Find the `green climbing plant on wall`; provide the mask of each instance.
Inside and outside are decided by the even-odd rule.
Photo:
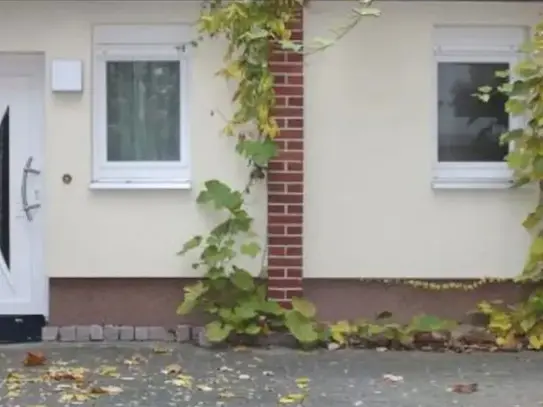
[[[291,310],[284,308],[277,302],[267,299],[265,283],[257,281],[249,271],[240,266],[240,257],[246,256],[254,258],[265,254],[252,228],[254,222],[244,201],[254,184],[265,179],[269,162],[279,153],[275,139],[279,133],[279,127],[273,115],[276,100],[274,90],[274,76],[268,61],[275,48],[294,52],[307,53],[324,50],[352,29],[366,16],[377,16],[379,11],[371,7],[371,0],[360,0],[356,2],[347,24],[333,31],[333,39],[315,39],[314,44],[307,45],[293,41],[289,26],[309,2],[304,0],[209,0],[204,2],[198,24],[201,40],[218,37],[225,39],[228,43],[224,57],[224,66],[217,73],[226,80],[238,84],[232,102],[236,109],[224,128],[224,135],[236,138],[236,152],[247,161],[249,169],[246,187],[242,190],[236,190],[218,179],[206,181],[196,201],[223,214],[224,219],[205,235],[195,236],[185,243],[180,255],[199,249],[199,257],[192,267],[202,271],[204,279],[186,288],[183,301],[177,309],[179,314],[187,314],[198,308],[212,317],[206,328],[207,337],[214,342],[224,341],[233,335],[257,336],[276,330],[288,329],[300,342],[306,344],[316,342],[324,334],[315,320],[316,311],[314,305],[302,298],[293,298]],[[251,130],[239,131],[242,126]]]

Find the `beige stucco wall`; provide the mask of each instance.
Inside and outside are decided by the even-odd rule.
[[[379,2],[383,17],[367,20],[333,47],[308,59],[305,75],[305,143],[306,151],[305,172],[306,180],[304,241],[305,277],[464,278],[488,276],[507,277],[515,275],[522,267],[529,237],[519,224],[534,202],[533,191],[481,190],[432,190],[431,180],[436,138],[433,126],[432,70],[435,66],[433,59],[432,30],[434,24],[474,24],[533,25],[543,10],[542,4],[513,3]],[[331,35],[325,30],[343,25],[353,2],[313,1],[305,16],[306,39]]]
[[[46,82],[45,104],[46,112],[44,175],[45,179],[44,234],[45,270],[49,277],[157,277],[194,276],[190,259],[176,256],[184,241],[195,234],[209,229],[210,216],[195,205],[195,199],[204,181],[213,178],[223,179],[238,187],[245,184],[247,173],[245,163],[234,154],[232,141],[220,136],[220,129],[226,124],[220,114],[210,115],[211,110],[218,110],[228,117],[230,88],[213,74],[221,66],[222,46],[219,42],[209,42],[193,52],[190,83],[190,137],[193,183],[193,190],[143,191],[139,190],[103,191],[90,190],[91,172],[91,104],[92,83],[91,66],[92,25],[104,23],[194,23],[199,13],[200,1],[154,2],[134,1],[0,1],[0,52],[44,51],[48,62],[55,58],[71,58],[84,60],[84,93],[75,95],[53,94]],[[256,230],[263,238],[265,229],[265,191],[261,188],[250,200],[257,221]],[[65,172],[73,176],[72,184],[64,185],[60,179]],[[256,261],[253,270],[257,270],[261,261]]]

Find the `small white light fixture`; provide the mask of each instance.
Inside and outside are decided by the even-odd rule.
[[[53,92],[82,92],[83,88],[83,69],[82,60],[77,60],[57,59],[52,61],[51,72],[51,86]]]

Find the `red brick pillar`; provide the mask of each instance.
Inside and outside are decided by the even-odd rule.
[[[276,50],[272,55],[270,63],[275,79],[275,88],[277,99],[277,107],[275,114],[280,130],[280,135],[276,140],[280,149],[279,156],[270,163],[268,179],[268,293],[269,297],[287,305],[292,297],[302,295],[303,255],[303,186],[304,154],[303,131],[304,126],[303,109],[304,102],[303,79],[303,56],[298,53]],[[301,12],[299,19],[291,24],[292,40],[303,41],[303,16]]]

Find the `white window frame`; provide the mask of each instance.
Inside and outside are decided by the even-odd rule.
[[[112,25],[95,26],[93,34],[93,148],[92,189],[190,189],[189,118],[188,92],[189,74],[189,62],[188,47],[184,45],[189,42],[190,28],[184,25],[133,26],[129,25],[111,26]],[[106,65],[108,61],[156,61],[178,61],[180,68],[180,155],[179,161],[157,162],[152,161],[112,162],[107,160],[107,110]]]
[[[433,130],[435,134],[434,159],[432,187],[438,189],[499,189],[510,188],[513,184],[513,175],[506,162],[439,162],[438,156],[439,140],[438,132],[439,128],[438,101],[438,89],[437,66],[441,62],[476,63],[508,63],[510,68],[515,66],[521,59],[521,47],[526,38],[527,29],[523,27],[436,27],[434,41],[434,84],[432,92],[432,103],[434,107],[434,119]],[[525,122],[521,117],[510,116],[509,123],[509,129],[515,129],[523,126]]]

